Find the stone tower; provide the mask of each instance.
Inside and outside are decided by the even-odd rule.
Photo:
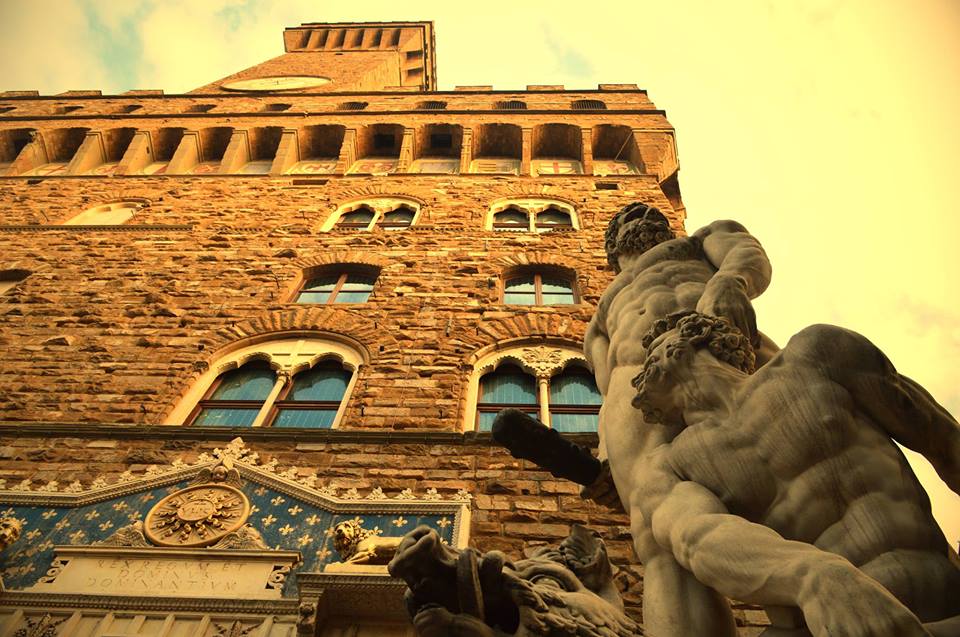
[[[350,564],[333,540],[342,521],[382,536],[399,536],[419,524],[433,525],[450,544],[515,553],[564,537],[571,522],[587,523],[605,535],[630,611],[636,614],[642,569],[634,563],[624,516],[580,500],[575,486],[528,467],[492,445],[486,429],[502,405],[518,405],[582,443],[596,445],[597,393],[581,352],[583,331],[609,279],[602,243],[608,217],[636,199],[657,206],[683,229],[674,131],[663,113],[635,85],[607,84],[586,91],[539,84],[517,92],[470,85],[438,92],[432,22],[349,23],[309,23],[283,31],[284,54],[181,95],[146,89],[106,96],[93,89],[43,97],[32,91],[0,92],[0,387],[0,511],[21,524],[21,536],[0,554],[0,624],[5,634],[237,635],[411,634],[399,596],[402,587],[375,564]]]

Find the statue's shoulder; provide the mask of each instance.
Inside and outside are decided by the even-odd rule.
[[[672,239],[656,245],[641,256],[631,268],[625,270],[620,275],[627,274],[630,280],[639,277],[645,272],[661,264],[693,260],[700,260],[704,259],[703,243],[702,239],[696,236],[686,236]]]
[[[744,233],[749,234],[747,228],[738,222],[730,219],[716,220],[700,228],[691,236],[697,238],[701,241],[709,235],[723,233],[727,234],[738,233]]]

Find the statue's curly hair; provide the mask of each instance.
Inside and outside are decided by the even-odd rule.
[[[639,209],[644,216],[651,214],[660,215],[666,227],[662,232],[642,239],[638,247],[643,248],[674,238],[674,234],[669,228],[669,223],[666,217],[659,209],[640,202],[633,202],[623,207],[609,222],[604,234],[604,247],[606,251],[608,263],[615,272],[619,272],[618,260],[619,256],[618,243],[619,231],[625,217]]]
[[[684,311],[671,314],[664,318],[656,320],[640,342],[645,350],[649,350],[653,342],[664,333],[676,329],[680,338],[698,349],[707,349],[715,358],[748,374],[754,373],[756,362],[756,355],[748,337],[741,332],[736,326],[725,318],[712,316],[692,311]]]

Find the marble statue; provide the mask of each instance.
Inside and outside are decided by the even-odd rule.
[[[960,425],[921,388],[896,372],[880,351],[862,336],[836,327],[813,326],[796,335],[782,352],[757,331],[750,301],[768,285],[771,269],[760,245],[736,222],[715,222],[688,238],[675,238],[659,210],[633,203],[611,220],[606,239],[607,256],[617,273],[588,329],[585,347],[605,399],[600,414],[600,463],[537,429],[543,427],[516,410],[500,413],[493,434],[515,453],[587,485],[583,495],[602,502],[616,497],[630,516],[633,541],[644,568],[644,629],[654,637],[734,636],[737,631],[725,596],[764,605],[772,622],[765,637],[926,635],[960,637],[960,570],[930,512],[928,499],[894,441],[924,454],[951,488],[960,490]]]
[[[949,486],[960,493],[960,425],[920,387],[898,373],[882,353],[864,337],[836,326],[816,325],[801,331],[764,366],[754,372],[755,359],[749,339],[727,320],[695,312],[680,312],[656,322],[639,344],[646,352],[643,368],[634,380],[634,406],[641,410],[645,427],[661,426],[675,433],[663,444],[641,456],[610,458],[617,485],[631,512],[632,530],[642,535],[648,528],[656,545],[669,553],[699,581],[730,597],[767,606],[776,635],[960,636],[960,567],[949,558],[950,549],[930,510],[929,500],[894,440],[926,457]],[[629,445],[636,418],[605,423],[622,432],[618,439]]]
[[[771,341],[758,332],[750,300],[766,290],[771,274],[770,264],[759,242],[735,221],[716,221],[687,237],[676,237],[663,213],[640,202],[627,206],[611,220],[604,239],[608,260],[617,275],[603,295],[585,336],[585,350],[604,400],[600,415],[600,456],[610,462],[601,476],[612,475],[612,481],[602,479],[585,488],[585,495],[603,503],[619,499],[634,519],[633,538],[638,556],[645,566],[644,625],[648,634],[660,637],[702,636],[732,637],[737,630],[725,599],[682,567],[672,554],[655,541],[649,521],[630,509],[630,500],[618,496],[612,484],[623,494],[629,493],[631,465],[679,433],[680,428],[646,424],[632,404],[635,391],[631,382],[643,365],[646,353],[640,342],[654,322],[678,311],[693,310],[728,318],[749,337],[763,363],[778,349]]]
[[[568,537],[557,547],[538,548],[529,558],[510,562],[499,550],[481,554],[473,549],[456,550],[444,544],[435,530],[423,525],[406,535],[388,568],[391,575],[402,578],[408,585],[406,601],[419,637],[634,637],[643,633],[625,614],[604,544],[596,532],[575,524]]]

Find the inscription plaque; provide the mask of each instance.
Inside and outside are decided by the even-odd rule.
[[[56,547],[56,556],[45,578],[28,590],[34,592],[57,593],[78,593],[98,595],[197,597],[220,598],[275,599],[281,597],[285,575],[299,562],[300,554],[294,551],[276,551],[164,549],[160,548],[136,549],[84,547]]]

